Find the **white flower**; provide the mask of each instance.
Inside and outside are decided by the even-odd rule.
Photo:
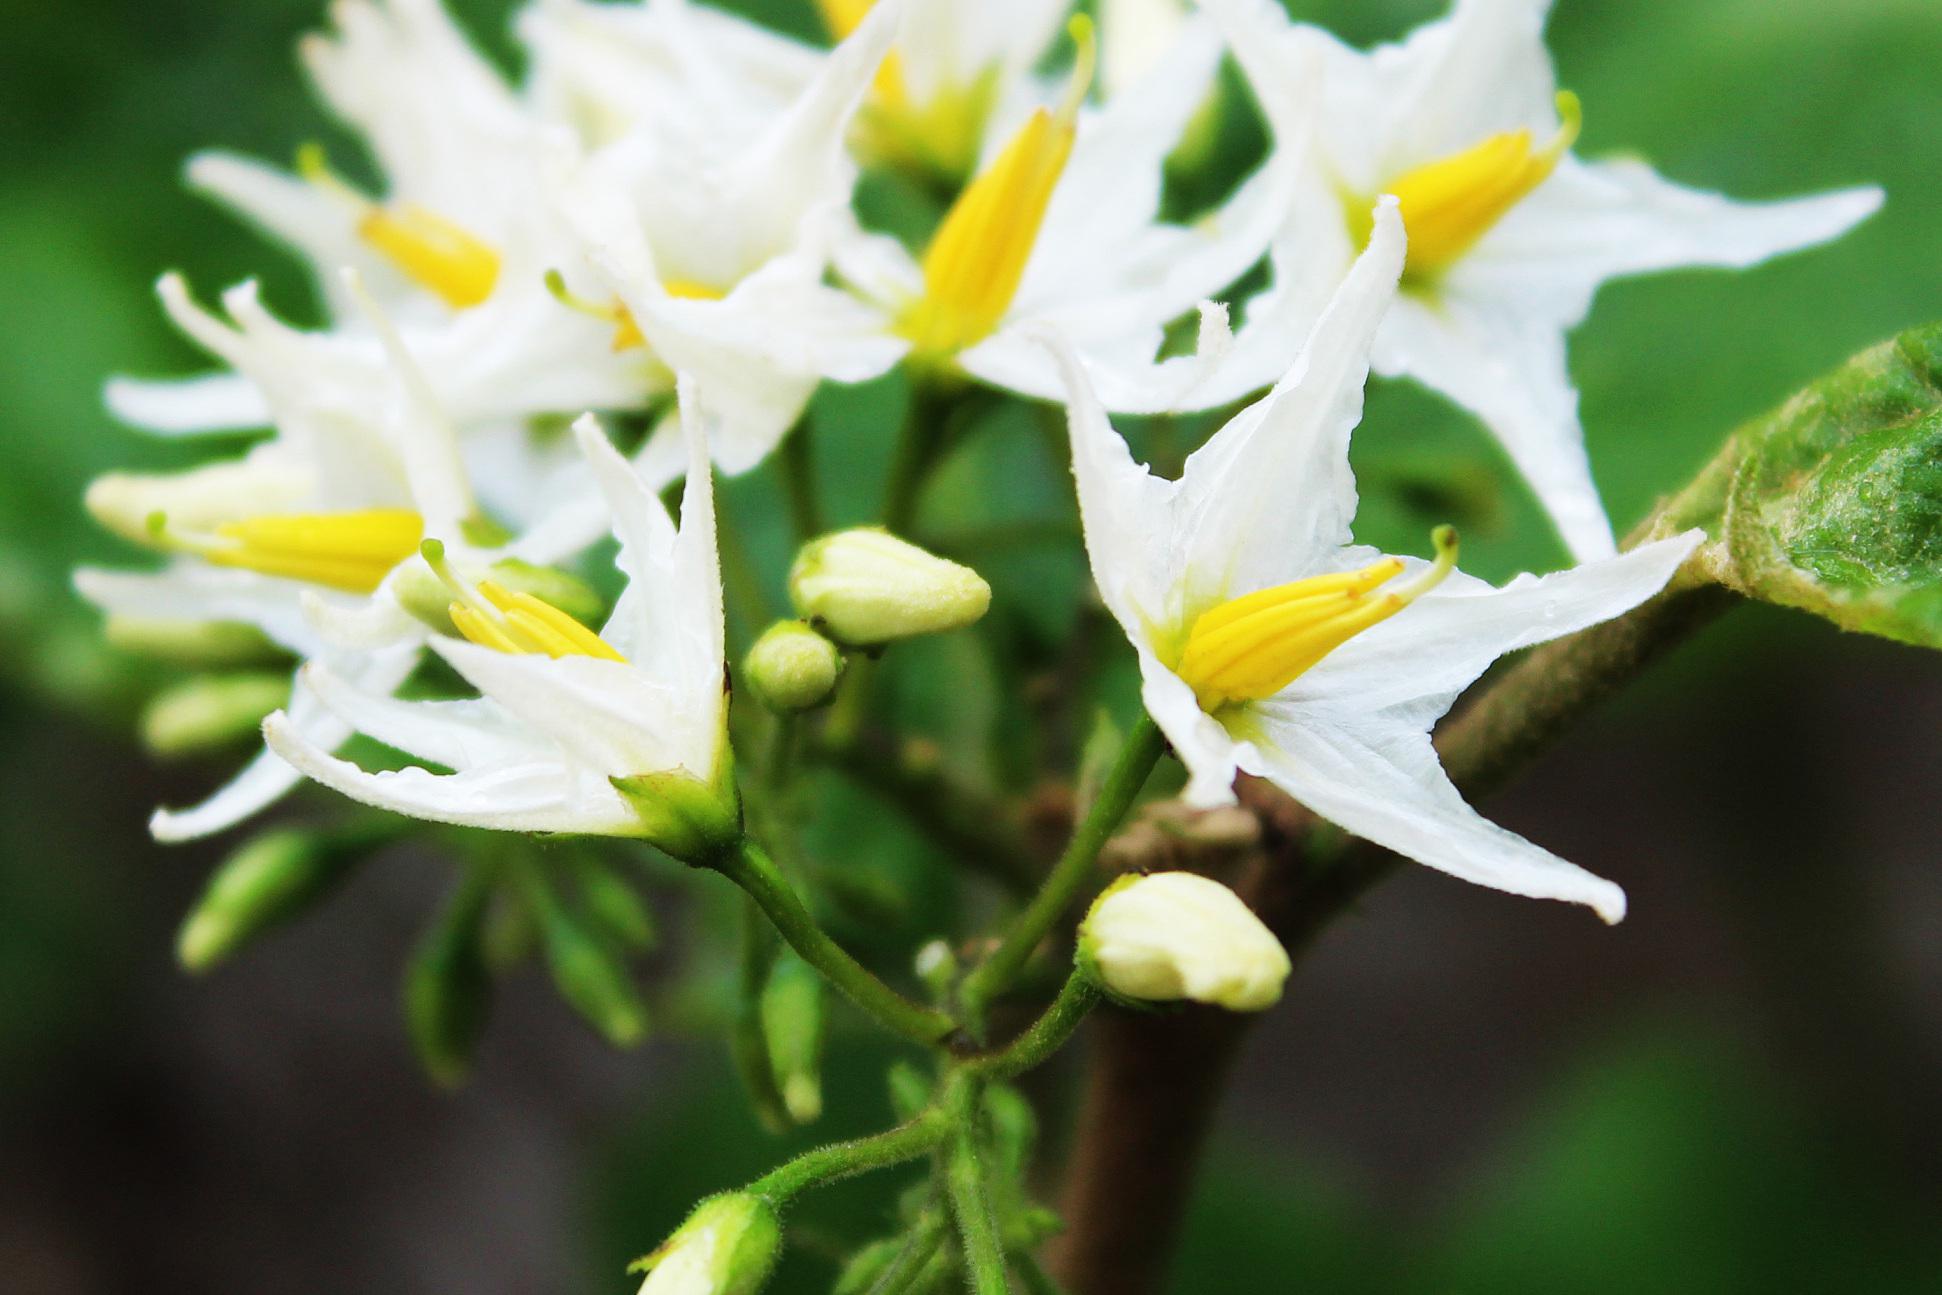
[[[1243,183],[1222,205],[1188,227],[1159,220],[1164,161],[1210,92],[1222,52],[1215,32],[1204,22],[1188,21],[1161,59],[1135,84],[1094,112],[1085,108],[1094,57],[1091,27],[1074,19],[1078,60],[1060,97],[1020,105],[1026,110],[947,213],[920,260],[891,237],[855,232],[835,252],[839,275],[880,311],[878,330],[919,366],[960,370],[983,382],[1037,398],[1057,399],[1060,387],[1056,370],[1031,335],[1049,325],[1063,332],[1092,364],[1107,407],[1131,413],[1210,408],[1266,383],[1262,373],[1280,372],[1312,318],[1289,322],[1304,300],[1279,292],[1239,340],[1229,332],[1226,311],[1207,300],[1228,288],[1261,258],[1289,200],[1295,168],[1286,154]],[[1202,325],[1197,354],[1157,360],[1167,327],[1198,306]]]
[[[480,524],[451,426],[380,315],[372,323],[391,340],[390,364],[374,374],[337,365],[338,354],[316,337],[285,328],[262,308],[252,283],[224,294],[229,323],[195,305],[180,280],[170,275],[159,287],[163,302],[181,327],[248,377],[266,395],[277,435],[239,459],[158,477],[112,474],[92,483],[88,507],[109,529],[174,555],[167,566],[151,574],[83,569],[75,574],[78,591],[109,613],[172,623],[250,624],[300,659],[333,661],[366,689],[389,693],[416,665],[423,631],[390,598],[391,583],[428,531],[463,535]],[[212,798],[188,810],[157,810],[150,827],[160,840],[184,840],[223,830],[271,803],[298,781],[290,767],[266,751]],[[338,746],[351,730],[321,708],[299,677],[292,694],[290,720],[321,746]],[[323,628],[338,622],[360,626],[363,650],[349,651]]]
[[[1139,654],[1145,706],[1191,774],[1186,799],[1197,807],[1228,803],[1237,770],[1259,775],[1350,832],[1463,879],[1519,894],[1586,902],[1612,922],[1624,914],[1620,889],[1485,821],[1465,804],[1440,767],[1428,730],[1496,657],[1615,616],[1658,591],[1695,546],[1698,532],[1540,578],[1522,576],[1498,590],[1454,570],[1455,536],[1439,532],[1437,562],[1384,557],[1349,541],[1357,494],[1347,460],[1348,436],[1360,416],[1369,353],[1403,265],[1404,243],[1395,201],[1387,198],[1376,214],[1370,245],[1346,278],[1296,366],[1268,395],[1238,414],[1189,459],[1179,482],[1160,480],[1136,463],[1107,421],[1075,356],[1058,347],[1070,389],[1073,456],[1088,552],[1099,589]]]
[[[308,686],[341,721],[450,774],[419,767],[372,774],[333,756],[284,715],[272,715],[263,727],[271,748],[307,776],[365,803],[416,817],[501,830],[647,836],[675,851],[711,843],[697,838],[731,827],[734,794],[727,742],[723,615],[708,451],[691,396],[682,401],[690,457],[679,532],[657,497],[587,418],[576,429],[616,523],[627,587],[599,636],[541,601],[439,570],[453,587],[452,617],[465,639],[435,638],[431,646],[484,696],[472,700],[405,702],[362,687],[323,666],[307,672]]]
[[[1135,1000],[1159,1002],[1187,999],[1239,1011],[1262,1011],[1277,1002],[1292,964],[1278,940],[1230,889],[1208,878],[1185,872],[1167,872],[1119,879],[1096,899],[1078,932],[1078,961],[1112,993]]]
[[[639,352],[615,352],[610,325],[563,307],[547,290],[546,273],[580,261],[580,245],[558,210],[558,176],[576,151],[571,131],[532,112],[458,31],[437,0],[345,0],[332,8],[336,32],[305,39],[302,55],[323,98],[368,142],[387,184],[383,196],[366,196],[332,173],[318,150],[307,150],[296,174],[227,153],[206,152],[189,162],[189,183],[234,208],[308,261],[330,310],[335,363],[376,373],[385,363],[383,348],[341,287],[340,269],[355,268],[424,364],[446,413],[465,429],[483,421],[638,405],[666,385],[666,374]],[[171,382],[116,381],[107,391],[111,408],[127,422],[167,433],[261,427],[268,419],[262,396],[242,374]]]
[[[1593,482],[1566,360],[1565,334],[1584,318],[1599,285],[1609,279],[1684,266],[1743,267],[1836,237],[1879,207],[1879,190],[1858,189],[1787,202],[1745,204],[1672,184],[1636,160],[1582,161],[1571,153],[1580,117],[1576,98],[1559,94],[1541,33],[1551,0],[1458,0],[1448,18],[1423,26],[1403,42],[1360,53],[1313,27],[1293,24],[1273,0],[1201,0],[1219,20],[1282,145],[1306,152],[1303,180],[1276,261],[1326,288],[1345,270],[1366,232],[1369,204],[1378,193],[1399,195],[1411,245],[1401,296],[1379,334],[1372,363],[1379,374],[1412,376],[1475,414],[1498,437],[1579,559],[1612,553],[1612,530]],[[1321,107],[1299,99],[1300,72],[1320,61]]]

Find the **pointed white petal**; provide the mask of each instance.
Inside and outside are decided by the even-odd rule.
[[[298,595],[303,587],[294,582],[239,569],[216,568],[195,559],[181,559],[155,572],[125,572],[83,567],[74,573],[75,588],[84,598],[105,611],[141,619],[205,622],[240,622],[258,627],[277,644],[301,656],[322,649],[320,638],[302,614]]]
[[[1567,156],[1549,180],[1516,207],[1451,271],[1452,284],[1465,295],[1511,298],[1565,328],[1582,320],[1599,283],[1613,278],[1691,266],[1745,268],[1781,254],[1818,245],[1840,236],[1878,210],[1884,197],[1878,188],[1860,188],[1783,201],[1746,203],[1672,183],[1642,162],[1626,159],[1588,162]]]
[[[225,434],[264,427],[271,421],[268,406],[257,386],[243,375],[224,372],[183,379],[147,380],[116,376],[104,387],[104,400],[111,414],[123,423],[150,432],[167,435]]]
[[[356,215],[341,198],[309,182],[254,159],[219,151],[201,152],[190,159],[185,174],[190,187],[226,205],[318,266],[358,265],[371,259],[369,249],[355,236]]]
[[[1424,709],[1432,721],[1498,657],[1561,637],[1621,615],[1659,592],[1704,537],[1696,530],[1545,576],[1522,575],[1499,590],[1458,572],[1400,613],[1349,640],[1294,682],[1282,697],[1300,705],[1370,710],[1407,705]]]
[[[1237,415],[1188,459],[1181,481],[1181,533],[1174,539],[1187,550],[1187,605],[1200,607],[1311,572],[1348,539],[1357,499],[1348,459],[1349,437],[1361,416],[1371,348],[1392,301],[1403,262],[1404,236],[1393,198],[1380,207],[1370,245],[1351,269],[1291,370],[1269,394]]]
[[[492,830],[623,835],[636,834],[640,826],[620,796],[600,780],[579,776],[556,762],[487,767],[461,774],[437,775],[420,768],[371,773],[329,754],[327,748],[311,741],[280,712],[266,719],[263,731],[271,749],[293,775],[300,773],[359,802],[407,816]]]
[[[325,708],[354,729],[418,759],[459,771],[489,766],[540,762],[555,757],[550,747],[516,724],[497,704],[483,698],[446,701],[407,701],[353,685],[323,665],[308,665],[302,671],[303,682]]]
[[[1427,733],[1401,723],[1382,724],[1382,716],[1367,716],[1352,727],[1329,714],[1291,708],[1277,719],[1262,718],[1261,764],[1248,770],[1265,777],[1314,812],[1362,838],[1461,879],[1514,894],[1586,904],[1611,924],[1625,915],[1624,891],[1485,819],[1465,803],[1444,772]]]
[[[1181,798],[1194,808],[1212,808],[1235,802],[1232,787],[1238,768],[1258,764],[1259,758],[1248,743],[1233,736],[1201,708],[1190,687],[1164,666],[1148,647],[1136,640],[1142,683],[1142,701],[1148,714],[1165,734],[1175,754],[1190,776]]]
[[[1578,414],[1578,394],[1568,372],[1562,326],[1523,311],[1513,302],[1458,295],[1453,284],[1432,304],[1404,297],[1384,325],[1375,355],[1375,369],[1387,376],[1411,376],[1477,416],[1500,442],[1553,521],[1573,556],[1581,561],[1604,557],[1616,550],[1612,529],[1592,475]]]

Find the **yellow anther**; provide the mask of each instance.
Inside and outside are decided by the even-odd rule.
[[[1577,139],[1583,121],[1579,98],[1567,91],[1556,96],[1561,127],[1548,143],[1538,149],[1528,128],[1493,135],[1468,149],[1410,171],[1392,181],[1385,190],[1398,198],[1408,240],[1406,275],[1420,278],[1436,274],[1462,256],[1519,202],[1545,181]],[[1357,201],[1349,209],[1364,242],[1368,239],[1369,203]]]
[[[405,509],[372,509],[337,513],[267,515],[220,523],[208,535],[172,531],[165,516],[156,515],[149,528],[154,539],[165,547],[193,552],[216,565],[234,567],[357,593],[371,593],[418,545],[424,528],[419,514]]]
[[[466,309],[485,302],[496,287],[502,258],[492,245],[446,217],[412,203],[390,208],[378,205],[332,171],[320,145],[304,145],[298,152],[297,169],[306,180],[354,205],[360,214],[357,229],[359,236],[394,263],[403,273],[456,309]]]
[[[1389,556],[1356,571],[1307,578],[1223,602],[1200,616],[1192,627],[1175,672],[1193,688],[1203,708],[1212,711],[1229,704],[1261,699],[1277,693],[1353,636],[1394,615],[1441,582],[1456,565],[1458,547],[1455,529],[1444,525],[1434,533],[1435,562],[1413,580],[1383,592],[1376,591],[1404,571],[1403,561]]]
[[[816,0],[816,6],[830,35],[839,41],[849,36],[860,24],[874,6],[875,0]]]
[[[620,662],[625,659],[597,634],[566,613],[530,593],[508,589],[489,579],[472,584],[451,565],[439,540],[426,540],[419,549],[429,566],[455,595],[447,610],[455,627],[469,642],[510,654],[541,654],[557,659],[570,656],[584,656]]]
[[[965,188],[938,228],[923,261],[925,293],[903,316],[899,329],[919,354],[935,358],[951,356],[988,336],[1001,320],[1018,288],[1054,190],[1068,160],[1075,139],[1077,114],[1090,85],[1096,59],[1096,43],[1090,19],[1078,14],[1068,28],[1079,49],[1067,94],[1057,111],[1037,109],[991,165]]]
[[[608,322],[614,327],[612,350],[618,352],[647,345],[646,338],[628,307],[619,298],[609,305],[589,300],[571,291],[558,270],[548,270],[544,281],[552,296],[562,304],[579,313]],[[663,282],[663,289],[670,297],[692,300],[721,300],[726,294],[722,291],[699,281],[675,278]]]
[[[682,278],[671,278],[663,281],[662,286],[665,293],[670,297],[692,300],[720,300],[726,295],[724,291],[701,281]]]

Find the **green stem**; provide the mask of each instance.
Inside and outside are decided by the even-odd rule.
[[[942,1110],[933,1108],[910,1122],[872,1136],[813,1149],[789,1161],[749,1185],[748,1191],[779,1205],[804,1190],[877,1169],[885,1168],[917,1159],[941,1145],[951,1131],[952,1123]]]
[[[761,998],[774,964],[777,944],[774,933],[754,899],[745,897],[742,918],[742,947],[737,1008],[731,1036],[731,1048],[738,1071],[761,1121],[772,1131],[779,1132],[792,1124],[774,1078],[774,1069],[761,1016]]]
[[[1001,1050],[966,1060],[965,1069],[982,1077],[1011,1079],[1043,1063],[1063,1046],[1100,1000],[1099,990],[1090,976],[1075,968],[1054,1000],[1034,1024]]]
[[[832,940],[822,929],[768,855],[752,840],[745,837],[713,865],[748,893],[794,950],[855,1004],[892,1032],[926,1045],[936,1045],[957,1030],[956,1022],[948,1015],[913,1002],[891,989]]]
[[[888,472],[882,515],[884,528],[899,534],[907,532],[916,514],[924,482],[943,442],[949,402],[938,383],[920,378],[914,381]]]
[[[920,1222],[911,1232],[889,1265],[869,1288],[867,1295],[902,1295],[919,1287],[916,1279],[925,1272],[944,1244],[950,1223],[944,1213],[927,1211]]]
[[[813,421],[806,412],[797,425],[784,439],[780,448],[779,464],[789,510],[798,541],[805,542],[823,533],[826,528],[820,498],[814,460]]]
[[[1166,740],[1151,717],[1142,713],[1095,799],[1038,894],[1019,917],[996,951],[965,980],[962,997],[968,1019],[974,1023],[981,1021],[984,1007],[1008,986],[1040,942],[1066,912],[1089,881],[1099,853],[1131,807],[1166,746]]]
[[[1002,1243],[987,1198],[982,1161],[977,1145],[975,1111],[980,1088],[976,1083],[964,1083],[955,1096],[955,1139],[952,1145],[946,1173],[952,1210],[958,1229],[973,1295],[1010,1295],[1010,1285]]]

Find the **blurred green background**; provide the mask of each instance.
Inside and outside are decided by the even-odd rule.
[[[205,294],[253,273],[299,317],[307,299],[295,267],[178,185],[180,159],[210,143],[278,157],[329,128],[293,67],[292,40],[323,19],[314,0],[110,0],[80,8],[14,0],[1,59],[0,410],[9,449],[0,487],[0,1270],[10,1291],[619,1290],[618,1264],[659,1240],[694,1197],[740,1180],[782,1154],[726,1092],[720,1049],[669,1041],[617,1058],[588,1039],[532,977],[510,988],[471,1089],[441,1097],[416,1076],[396,1013],[396,973],[447,872],[437,860],[404,853],[364,873],[336,903],[199,983],[176,971],[171,930],[222,844],[160,851],[142,831],[150,805],[200,795],[223,766],[153,768],[129,736],[149,674],[97,645],[95,619],[66,589],[74,562],[128,557],[80,514],[82,484],[109,466],[184,463],[191,453],[117,428],[98,400],[108,374],[188,372],[203,361],[165,326],[149,289],[160,270],[180,267]],[[1633,915],[1621,929],[1410,872],[1326,942],[1248,1055],[1188,1231],[1176,1291],[1909,1291],[1941,1289],[1942,883],[1934,841],[1942,791],[1942,662],[1762,608],[1738,613],[1569,742],[1493,814],[1630,889]],[[1942,14],[1934,0],[1560,0],[1551,31],[1562,78],[1587,104],[1585,151],[1638,150],[1681,181],[1762,198],[1874,180],[1888,189],[1887,210],[1843,243],[1743,274],[1689,273],[1610,287],[1573,348],[1595,466],[1621,528],[1704,461],[1724,433],[1864,345],[1942,313]],[[1559,559],[1534,510],[1479,432],[1412,388],[1382,385],[1357,448],[1367,540],[1419,548],[1425,508],[1463,514],[1467,566],[1497,577]],[[1069,492],[1025,419],[1013,419],[949,467],[931,504],[942,528],[1031,519],[1070,526]],[[822,467],[842,521],[866,513],[895,411],[895,384],[820,396]],[[898,674],[901,702],[940,740],[988,737],[996,684],[948,644]],[[826,1289],[821,1243],[880,1228],[892,1184],[840,1187],[812,1204],[778,1291]],[[1060,634],[1083,575],[1069,552],[994,556],[998,605]],[[848,1038],[833,1049],[831,1134],[881,1124],[880,1056]],[[1389,36],[1438,11],[1436,0],[1298,0],[1297,10],[1360,42]],[[771,484],[754,478],[726,495],[773,601],[785,543]],[[894,859],[911,847],[875,806],[850,800],[832,811],[857,850]],[[486,45],[505,54],[505,0],[470,0],[458,9]],[[808,3],[760,6],[779,27],[813,32]],[[1056,1113],[1067,1073],[1040,1085]]]

